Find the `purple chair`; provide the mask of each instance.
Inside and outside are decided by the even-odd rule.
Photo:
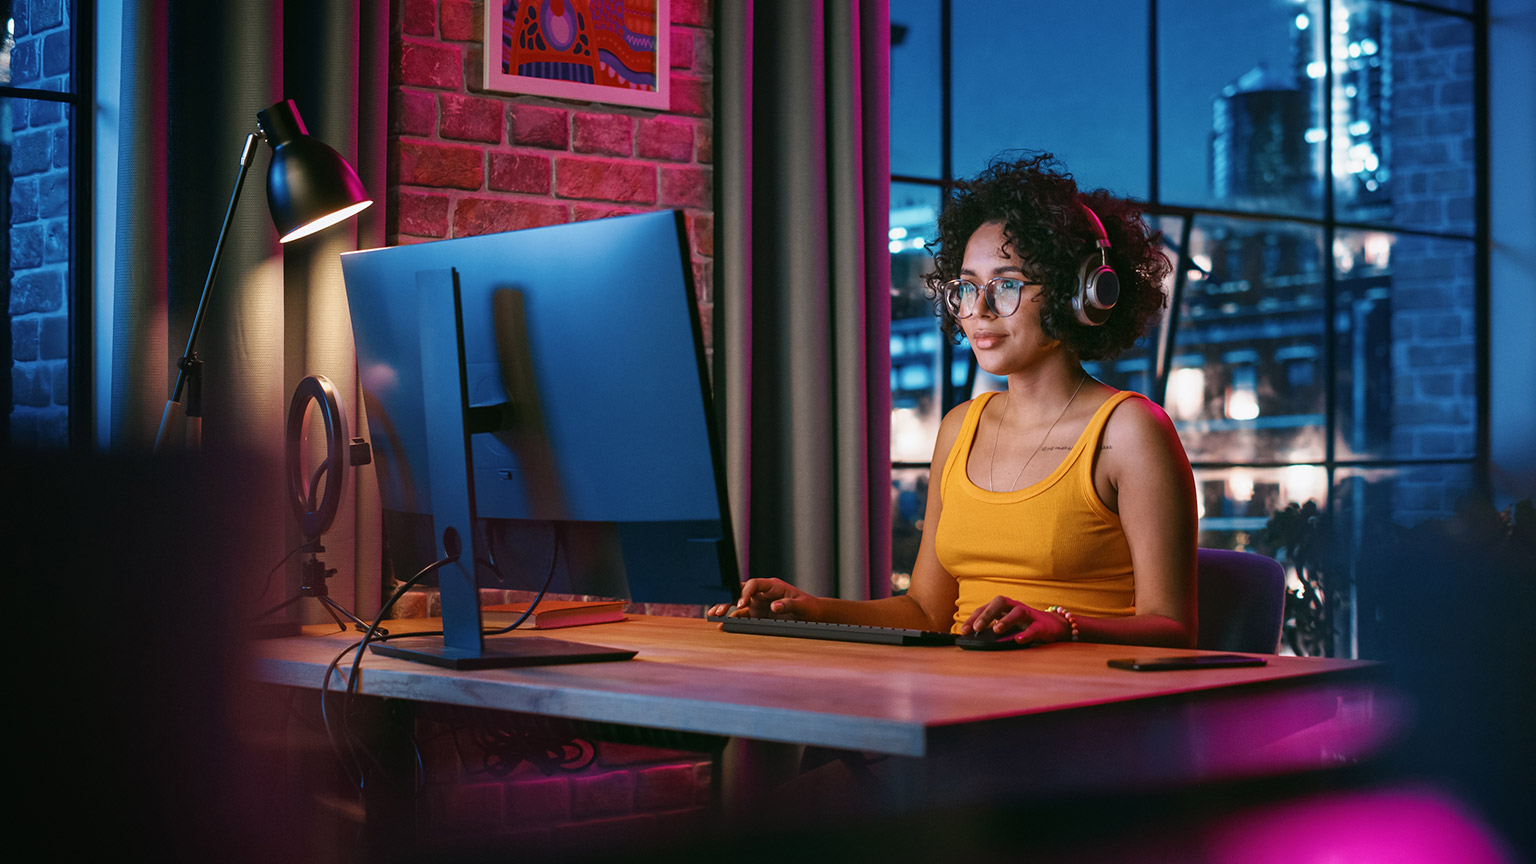
[[[1197,552],[1198,596],[1198,622],[1197,649],[1276,654],[1283,625],[1285,582],[1285,569],[1275,560],[1259,554],[1201,547]]]

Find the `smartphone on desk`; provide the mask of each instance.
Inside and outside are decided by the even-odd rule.
[[[1138,671],[1161,671],[1262,666],[1267,664],[1265,658],[1239,654],[1207,654],[1199,655],[1113,659],[1106,661],[1109,667]]]

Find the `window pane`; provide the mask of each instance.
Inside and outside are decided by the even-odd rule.
[[[1337,451],[1340,458],[1471,458],[1476,448],[1476,385],[1474,245],[1470,242],[1366,231],[1339,231],[1335,241],[1337,354]]]
[[[1293,503],[1298,504],[1314,501],[1322,506],[1327,489],[1326,470],[1320,465],[1297,464],[1278,468],[1247,468],[1199,469],[1195,471],[1199,525],[1199,546],[1210,548],[1245,549],[1252,544],[1255,534],[1263,530],[1273,514]]]
[[[1389,223],[1401,227],[1472,235],[1474,229],[1475,207],[1473,96],[1473,27],[1469,21],[1410,7],[1367,0],[1345,0],[1334,5],[1334,82],[1330,100],[1332,107],[1333,169],[1339,220]]]
[[[941,163],[941,50],[938,0],[891,0],[890,11],[892,33],[890,95],[891,135],[890,148],[891,170],[893,174],[941,179],[943,167]]]
[[[14,0],[7,4],[12,12],[8,33],[0,30],[0,37],[7,42],[10,77],[8,83],[17,87],[67,92],[72,89],[72,52],[70,29],[70,7],[74,4],[55,0]]]
[[[889,242],[892,258],[891,386],[892,394],[891,460],[898,462],[929,462],[941,417],[939,366],[942,350],[942,337],[922,278],[932,267],[932,258],[923,245],[935,237],[940,195],[938,187],[892,183]]]
[[[929,472],[927,468],[893,469],[891,478],[892,536],[892,594],[905,592],[910,584],[910,578],[919,548],[927,499]]]
[[[1469,463],[1386,468],[1345,468],[1339,470],[1334,481],[1331,527],[1337,567],[1347,578],[1346,584],[1353,585],[1358,631],[1358,657],[1380,657],[1381,610],[1402,587],[1393,582],[1393,575],[1371,565],[1398,530],[1415,528],[1428,520],[1449,518],[1461,498],[1475,488],[1473,466]],[[1454,585],[1454,574],[1447,574],[1449,587]]]
[[[953,64],[955,176],[975,175],[999,151],[1018,148],[1048,150],[1061,157],[1084,188],[1104,187],[1121,196],[1148,197],[1147,24],[1145,0],[1082,3],[953,3],[953,31],[956,48]]]
[[[3,241],[10,274],[9,321],[5,338],[11,363],[5,386],[9,389],[10,441],[17,447],[64,447],[69,443],[69,380],[71,249],[70,217],[71,161],[71,109],[59,103],[17,99],[0,99],[0,180],[5,186],[0,197],[6,228]]]
[[[1292,0],[1164,0],[1159,5],[1160,182],[1163,202],[1249,211],[1322,216],[1321,143],[1313,128],[1320,113],[1319,56],[1310,36],[1318,26],[1309,11],[1316,0],[1302,5]]]
[[[1191,271],[1185,285],[1170,370],[1167,406],[1192,461],[1239,462],[1309,462],[1324,459],[1325,358],[1321,231],[1309,226],[1200,217],[1191,232],[1190,261],[1203,272]]]

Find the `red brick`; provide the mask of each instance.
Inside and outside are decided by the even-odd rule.
[[[430,794],[436,806],[430,806],[435,816],[434,823],[447,828],[484,830],[501,828],[504,822],[503,786],[495,783],[462,784],[440,787]]]
[[[632,812],[634,808],[636,782],[634,775],[626,771],[616,771],[598,775],[572,778],[572,813],[576,816],[606,815]]]
[[[510,129],[509,142],[517,145],[566,150],[569,143],[568,111],[525,104],[512,104],[507,107],[510,115]]]
[[[711,96],[707,80],[673,73],[670,79],[670,113],[701,117],[709,116],[711,112]]]
[[[432,94],[413,90],[398,90],[392,94],[392,133],[428,137],[433,135],[437,127],[437,102]]]
[[[399,165],[398,182],[402,184],[472,190],[480,189],[483,183],[483,153],[479,148],[418,142],[401,141],[399,145]]]
[[[563,858],[572,859],[589,858],[593,860],[606,860],[614,858],[614,852],[631,845],[640,848],[653,848],[661,839],[658,835],[659,822],[652,813],[606,819],[592,820],[555,828],[553,843],[561,852]]]
[[[675,25],[686,25],[702,27],[708,27],[710,23],[710,11],[711,3],[707,0],[671,0],[671,22]]]
[[[630,215],[646,211],[614,205],[576,204],[573,221],[582,221],[626,215]]]
[[[572,149],[576,152],[620,156],[631,156],[634,148],[634,119],[628,115],[579,113],[574,115],[574,131]]]
[[[700,124],[697,133],[697,146],[695,160],[703,164],[712,164],[712,127],[707,124]]]
[[[480,43],[467,43],[463,50],[462,79],[468,92],[477,93],[485,92],[484,84],[483,52]]]
[[[402,44],[400,64],[400,83],[407,85],[456,90],[460,89],[463,79],[457,47],[408,42]]]
[[[635,806],[636,810],[656,810],[673,809],[692,806],[695,800],[695,788],[696,778],[694,766],[689,764],[652,767],[641,771],[636,775]]]
[[[441,0],[441,7],[439,13],[439,22],[441,37],[446,40],[465,41],[478,41],[483,31],[483,3],[475,0]],[[499,2],[499,0],[490,0],[490,2]]]
[[[695,767],[695,787],[697,796],[695,804],[706,805],[713,803],[713,765],[711,761],[699,762]],[[705,343],[709,342],[711,338],[712,306],[707,306],[700,309],[702,330]]]
[[[523,826],[533,823],[550,823],[568,818],[571,811],[571,793],[568,780],[564,777],[527,779],[506,785],[507,812],[510,823]]]
[[[656,201],[657,185],[655,168],[649,164],[611,160],[603,160],[573,157],[561,157],[556,159],[556,195],[565,198],[593,199],[632,203],[652,203]]]
[[[617,766],[680,761],[690,755],[681,751],[641,745],[635,745],[612,742],[602,742],[599,747],[599,764],[606,766]]]
[[[492,152],[490,156],[490,169],[489,188],[493,190],[548,195],[552,188],[553,163],[551,157],[531,154]]]
[[[670,67],[676,69],[690,69],[693,63],[694,47],[694,31],[682,28],[672,28],[670,32]]]
[[[692,265],[695,295],[697,302],[701,309],[707,304],[712,303],[712,263],[705,261],[693,261]]]
[[[401,190],[397,206],[399,223],[397,227],[398,233],[416,236],[446,238],[449,225],[448,217],[449,205],[449,197],[442,195],[420,194]]]
[[[525,199],[470,197],[459,200],[455,207],[453,237],[471,236],[569,222],[566,207],[562,204]]]
[[[641,120],[637,135],[637,156],[680,162],[690,161],[694,146],[693,122],[662,115]]]
[[[503,104],[499,99],[458,96],[453,94],[443,94],[440,98],[441,113],[440,133],[443,138],[500,144],[503,121]]]
[[[430,37],[435,35],[435,22],[437,11],[437,0],[405,0],[402,18],[403,31],[406,35],[425,36]]]
[[[706,257],[714,257],[714,226],[712,213],[689,214],[688,220],[693,250],[695,254]]]
[[[664,206],[706,208],[711,205],[711,179],[709,169],[691,166],[661,166],[661,202]]]

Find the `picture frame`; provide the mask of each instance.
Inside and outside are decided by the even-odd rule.
[[[484,89],[494,92],[524,94],[665,110],[670,106],[670,0],[485,0],[484,56]]]

